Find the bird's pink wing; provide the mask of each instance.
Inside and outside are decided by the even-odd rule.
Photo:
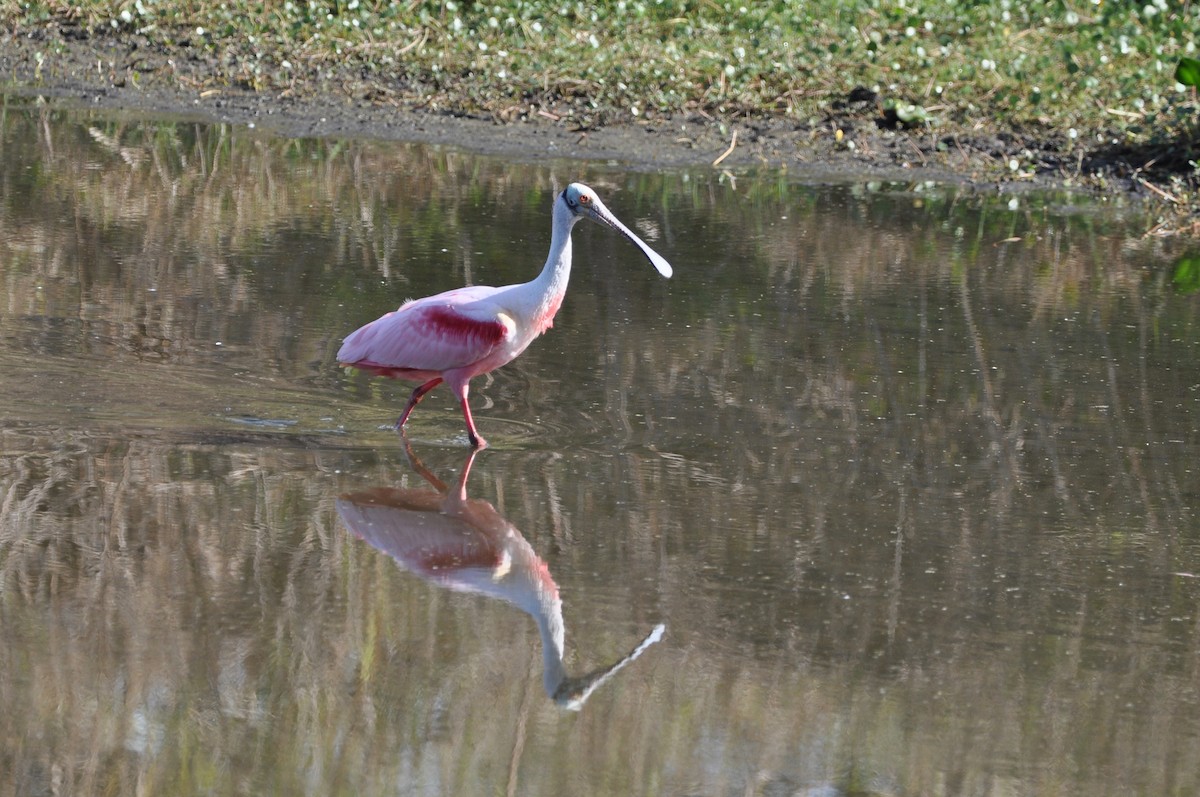
[[[345,339],[337,358],[339,362],[386,369],[437,372],[464,367],[484,359],[507,340],[513,330],[498,317],[496,312],[481,305],[480,301],[494,293],[495,289],[473,286],[406,303],[398,309],[360,328]]]

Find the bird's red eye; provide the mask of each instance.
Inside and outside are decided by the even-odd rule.
[[[582,193],[579,197],[579,203],[585,205],[590,204],[591,200],[590,196]]]

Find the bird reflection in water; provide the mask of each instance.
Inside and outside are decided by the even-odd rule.
[[[612,664],[572,679],[563,666],[565,634],[560,593],[546,566],[520,532],[487,501],[467,498],[466,485],[477,450],[470,451],[454,488],[449,488],[417,459],[405,439],[405,450],[415,471],[437,490],[380,487],[344,494],[337,500],[337,511],[345,526],[358,537],[392,557],[400,566],[441,587],[486,595],[512,603],[533,617],[541,635],[544,665],[544,686],[547,694],[561,707],[578,711],[594,691],[661,638],[666,627],[659,623],[629,654]]]

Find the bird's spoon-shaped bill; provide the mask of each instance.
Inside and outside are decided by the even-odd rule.
[[[621,222],[601,203],[597,198],[589,208],[589,215],[595,220],[607,225],[621,233],[640,248],[642,252],[663,277],[670,278],[673,273],[672,267],[666,260]]]

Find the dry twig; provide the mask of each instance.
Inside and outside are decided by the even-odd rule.
[[[712,166],[715,167],[725,160],[735,149],[737,140],[737,131],[734,129],[729,147],[719,156],[713,161]]]

